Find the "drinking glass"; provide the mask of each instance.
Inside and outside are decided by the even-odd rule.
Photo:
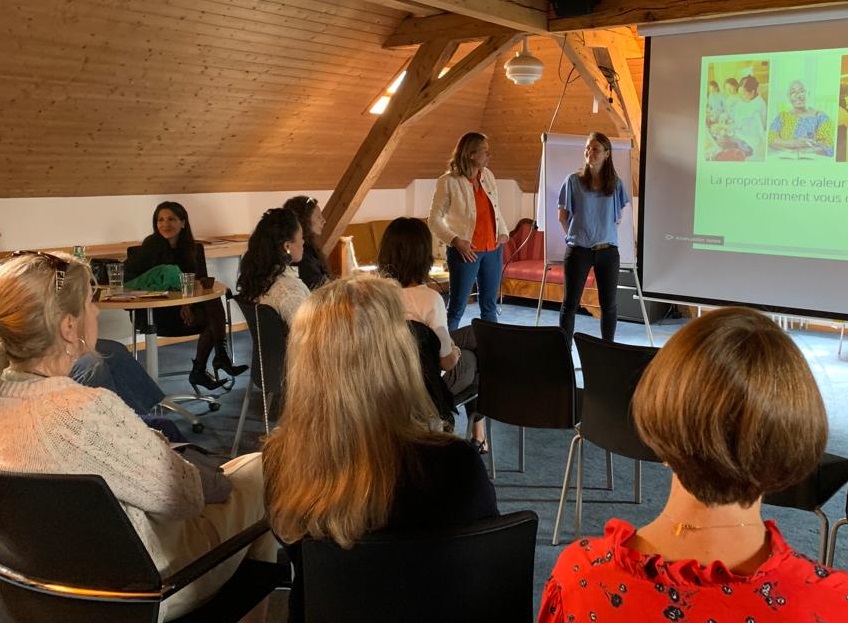
[[[123,292],[124,272],[124,265],[121,263],[111,263],[107,265],[107,269],[109,284],[109,294],[120,294]]]
[[[195,292],[195,273],[181,273],[180,276],[181,293],[183,297],[193,297]]]

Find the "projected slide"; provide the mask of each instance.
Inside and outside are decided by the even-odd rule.
[[[846,159],[846,129],[848,125],[848,48],[704,57],[701,62],[700,97],[693,232],[691,242],[693,249],[820,259],[848,260],[843,224],[848,220],[848,163]]]

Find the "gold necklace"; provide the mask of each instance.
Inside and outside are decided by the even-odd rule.
[[[763,527],[762,521],[754,522],[742,522],[734,524],[725,524],[719,525],[701,526],[685,522],[680,522],[661,512],[661,516],[675,525],[674,530],[674,535],[678,537],[686,531],[695,531],[713,529],[723,529],[747,527],[755,527],[753,526]]]

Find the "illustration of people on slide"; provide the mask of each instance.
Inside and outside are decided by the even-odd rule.
[[[827,113],[811,105],[811,96],[806,82],[800,79],[794,79],[788,85],[788,107],[784,104],[779,105],[780,110],[770,124],[768,138],[769,154],[776,154],[783,159],[812,159],[816,156],[832,157],[834,153],[834,123]]]
[[[707,68],[706,121],[706,133],[703,148],[704,159],[719,161],[763,161],[765,157],[770,62],[759,60],[710,63]],[[716,96],[722,97],[718,89],[719,82],[724,85],[723,103],[720,108]]]

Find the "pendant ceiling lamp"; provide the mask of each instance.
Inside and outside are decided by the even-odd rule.
[[[507,78],[511,80],[518,85],[524,85],[533,84],[541,78],[544,67],[543,63],[529,52],[527,38],[525,35],[522,39],[522,49],[512,58],[504,64]]]

